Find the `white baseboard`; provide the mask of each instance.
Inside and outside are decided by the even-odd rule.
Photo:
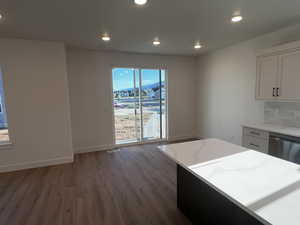
[[[68,157],[63,157],[45,160],[34,161],[7,165],[0,166],[0,172],[8,172],[26,169],[36,168],[62,164],[67,163],[72,163],[74,160],[73,155]],[[88,147],[76,148],[74,150],[74,154],[86,153],[91,152],[110,150],[115,148],[122,147],[117,145],[111,144],[113,145],[108,145],[92,146]],[[177,136],[169,137],[167,141],[177,141],[190,139],[198,137],[194,136],[186,135],[188,136]]]
[[[200,139],[200,138],[194,135],[187,135],[183,136],[176,136],[170,137],[169,136],[168,141],[178,141],[192,139]]]
[[[85,153],[92,152],[103,151],[107,150],[111,150],[111,149],[115,148],[115,145],[101,145],[97,146],[91,146],[87,147],[75,148],[74,151],[75,154]]]
[[[72,154],[72,156],[56,158],[47,160],[43,160],[28,162],[22,163],[12,164],[1,166],[0,167],[0,172],[8,172],[26,169],[36,168],[62,164],[68,163],[72,163],[74,160]]]

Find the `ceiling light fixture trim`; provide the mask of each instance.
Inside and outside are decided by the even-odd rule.
[[[200,43],[199,41],[195,43],[194,48],[197,49],[201,49],[203,47]]]
[[[237,16],[233,16],[231,19],[231,22],[236,23],[241,22],[243,19],[244,18],[240,15],[235,15]]]
[[[102,40],[106,42],[110,41],[111,40],[110,36],[106,33],[102,35]]]
[[[158,38],[155,38],[153,41],[153,45],[156,46],[160,45],[160,42]]]
[[[148,0],[134,0],[134,3],[137,5],[141,6],[147,4]]]

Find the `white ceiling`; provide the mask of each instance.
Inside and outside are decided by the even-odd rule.
[[[248,39],[267,32],[273,31],[285,26],[300,22],[300,0],[150,0],[146,7],[136,7],[131,0],[0,0],[0,11],[4,14],[5,20],[0,23],[0,37],[15,37],[31,39],[64,41],[69,46],[74,47],[144,53],[191,55],[197,54],[224,47],[237,42]],[[236,10],[240,11],[244,19],[240,24],[230,24],[230,18]],[[97,39],[97,35],[106,32],[111,33],[112,41],[104,44],[101,39]],[[198,39],[206,46],[198,51],[193,49],[193,44]],[[162,44],[158,47],[153,47],[152,41],[158,35]]]

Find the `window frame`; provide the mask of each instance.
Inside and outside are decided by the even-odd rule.
[[[168,87],[169,79],[169,71],[167,67],[165,66],[158,66],[160,65],[154,66],[150,66],[128,65],[111,65],[110,70],[110,97],[112,101],[111,100],[112,118],[112,133],[113,141],[114,145],[119,147],[126,146],[137,145],[141,144],[152,143],[163,142],[169,140],[169,113],[168,115],[169,107],[169,91]],[[115,68],[126,68],[130,69],[149,70],[164,70],[165,72],[165,118],[166,122],[165,127],[165,135],[163,138],[159,139],[149,140],[145,140],[137,142],[128,143],[122,144],[123,143],[118,144],[116,143],[115,132],[115,128],[114,105],[113,96],[114,98],[113,91],[113,82],[112,73],[113,69],[117,69]]]
[[[7,103],[7,95],[5,85],[5,79],[4,74],[6,74],[6,70],[4,65],[0,64],[0,75],[2,79],[2,82],[3,96],[1,96],[0,102],[1,106],[1,110],[0,114],[5,114],[8,133],[8,141],[0,141],[0,150],[8,150],[13,148],[12,136],[10,131],[9,124],[10,124],[9,119]],[[4,103],[4,105],[2,104]],[[2,102],[3,100],[3,103]]]

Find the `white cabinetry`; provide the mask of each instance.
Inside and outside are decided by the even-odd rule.
[[[257,56],[257,71],[256,94],[256,99],[267,100],[299,101],[300,99],[300,41],[279,46],[269,49],[261,51]]]
[[[300,100],[300,50],[281,55],[279,60],[280,64],[280,91],[279,95],[281,99],[292,100]]]
[[[278,87],[278,60],[278,56],[261,56],[263,57],[258,57],[257,62],[257,98],[262,99],[275,99],[275,92],[275,88]]]
[[[243,147],[261,152],[267,154],[268,152],[269,133],[265,131],[263,131],[256,129],[245,127],[243,129],[243,138],[242,142]]]

